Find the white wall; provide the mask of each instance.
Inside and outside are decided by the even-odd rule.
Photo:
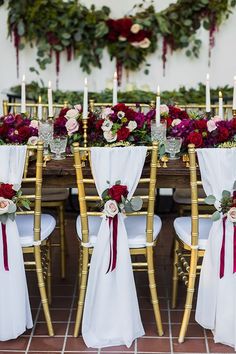
[[[199,59],[190,59],[186,57],[183,51],[176,52],[168,57],[165,77],[163,76],[161,54],[162,41],[160,41],[159,50],[148,58],[148,62],[151,64],[149,76],[145,75],[142,68],[139,72],[130,73],[128,79],[123,75],[123,82],[122,89],[125,89],[127,82],[139,88],[147,86],[154,91],[158,82],[162,90],[178,88],[182,85],[189,87],[195,87],[197,83],[205,81],[206,72],[210,72],[211,78],[211,86],[214,87],[227,84],[232,85],[233,75],[236,74],[236,44],[235,37],[236,9],[230,17],[220,28],[219,32],[216,33],[216,44],[212,51],[211,65],[208,69],[208,33],[203,28],[199,32],[199,36],[202,40],[202,45]],[[5,6],[0,7],[0,93],[19,82],[16,75],[16,62],[15,49],[13,44],[7,36],[7,11]],[[83,80],[85,75],[79,67],[78,61],[68,63],[63,55],[61,62],[59,85],[60,89],[82,90],[83,86]],[[115,61],[111,62],[108,54],[104,52],[102,64],[102,69],[93,69],[92,73],[88,78],[89,84],[89,88],[94,91],[100,91],[109,85],[115,69]],[[112,16],[117,17],[122,16],[128,13],[137,0],[86,0],[87,6],[94,3],[98,7],[105,5],[109,6],[112,10]],[[37,75],[29,72],[29,67],[35,65],[35,50],[28,48],[20,52],[20,78],[24,72],[28,83],[29,81],[37,79]],[[46,84],[50,78],[55,88],[56,83],[55,64],[53,63],[44,71],[40,74]],[[161,10],[169,5],[174,0],[155,0],[156,10]],[[2,93],[0,99],[4,97]]]

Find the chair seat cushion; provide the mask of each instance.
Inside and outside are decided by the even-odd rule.
[[[174,225],[175,231],[178,236],[183,242],[189,246],[191,246],[191,217],[179,217],[174,220]],[[213,222],[211,219],[199,219],[199,238],[198,243],[199,249],[201,249],[205,250],[207,241],[208,240],[209,232]]]
[[[69,195],[69,190],[66,188],[42,188],[42,202],[47,201],[54,201],[67,200],[67,199]],[[23,194],[34,194],[35,192],[34,188],[22,188]]]
[[[137,248],[146,247],[146,232],[145,234],[146,226],[146,216],[141,215],[139,216],[130,216],[124,219],[124,222],[127,230],[129,247],[132,248]],[[89,240],[92,248],[96,244],[97,236],[102,219],[101,217],[97,216],[88,216],[89,230]],[[160,217],[154,214],[154,224],[153,241],[157,239],[157,237],[161,229],[162,223]],[[81,225],[81,220],[79,215],[76,222],[77,233],[78,237],[82,240]]]
[[[20,237],[21,246],[24,247],[28,247],[33,245],[34,239],[34,233],[33,229],[34,223],[34,216],[32,215],[16,215],[16,221]],[[46,214],[42,214],[41,217],[41,241],[42,241],[48,238],[48,236],[52,233],[55,228],[56,224],[56,221],[54,217],[50,215]]]
[[[191,192],[190,188],[177,188],[174,193],[173,196],[174,201],[179,204],[191,204]],[[205,198],[206,196],[206,195],[203,189],[201,187],[198,191],[198,198]],[[203,205],[206,203],[202,202],[199,202],[200,206],[202,203]]]

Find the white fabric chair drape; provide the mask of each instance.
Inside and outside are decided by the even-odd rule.
[[[219,275],[220,267],[220,254],[223,232],[222,219],[214,222],[211,228],[202,267],[200,278],[196,311],[196,321],[204,327],[212,330],[214,334],[214,340],[231,346],[236,349],[236,274],[233,274],[233,223],[226,221],[225,263],[224,275],[221,279]],[[213,194],[217,200],[221,199],[222,190],[227,190],[232,191],[234,182],[236,179],[236,148],[228,149],[216,149],[199,149],[197,152],[201,174],[203,185],[206,195]]]
[[[129,250],[126,230],[124,223],[123,216],[119,214],[118,219],[117,264],[114,270],[106,274],[108,268],[110,253],[110,240],[109,221],[103,218],[98,234],[97,241],[93,251],[90,268],[82,324],[82,335],[87,346],[97,348],[126,344],[127,347],[130,347],[134,339],[145,334],[141,321]],[[147,147],[128,147],[122,148],[119,147],[115,148],[91,148],[91,158],[92,170],[98,192],[100,196],[105,189],[114,185],[117,180],[120,180],[122,185],[127,185],[129,193],[127,198],[131,198],[136,188],[140,178],[146,155]],[[110,185],[106,184],[109,180]]]
[[[26,330],[26,328],[31,328],[33,324],[32,320],[25,274],[22,251],[17,226],[15,221],[8,220],[6,224],[6,228],[8,252],[8,256],[9,272],[4,269],[2,237],[2,229],[0,226],[0,340],[3,341],[16,338]],[[26,146],[0,146],[0,182],[14,184],[21,184],[23,174],[26,151]]]

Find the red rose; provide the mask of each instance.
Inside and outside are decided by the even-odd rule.
[[[131,27],[133,23],[131,19],[129,18],[121,18],[123,19],[118,19],[116,22],[116,24],[119,29],[120,35],[123,37],[127,38],[130,32]]]
[[[195,147],[201,147],[203,143],[203,141],[202,134],[195,132],[191,132],[188,136],[188,142],[195,145]]]
[[[236,130],[236,118],[233,118],[231,121],[231,125],[232,129]]]
[[[130,134],[130,133],[129,129],[125,127],[121,127],[117,132],[117,141],[123,141],[127,139]]]
[[[17,114],[15,117],[15,127],[18,128],[22,125],[23,125],[24,121],[24,120],[20,114]]]
[[[123,103],[118,103],[118,104],[112,107],[112,110],[116,113],[120,111],[126,112],[127,111],[129,107],[128,107]]]
[[[5,137],[7,135],[8,129],[7,125],[3,124],[4,125],[0,126],[0,139]]]
[[[0,183],[0,197],[7,198],[5,199],[10,199],[10,200],[16,195],[16,191],[14,191],[12,187],[14,186],[11,184],[6,184],[2,183],[1,185]]]
[[[171,126],[172,122],[172,121],[171,117],[167,116],[169,117],[166,117],[166,121],[167,127],[168,128]]]
[[[19,138],[23,141],[29,138],[30,136],[30,131],[31,131],[29,127],[27,126],[23,126],[19,128],[18,131]]]
[[[139,32],[135,34],[131,33],[128,37],[128,41],[131,42],[140,42],[145,38],[147,37],[148,38],[150,37],[150,33],[144,30],[140,30]]]
[[[96,126],[95,124],[96,130],[100,130],[102,125],[104,121],[104,119],[98,119],[96,122]]]
[[[121,196],[127,197],[128,193],[127,186],[123,185],[116,184],[118,185],[115,185],[110,188],[109,187],[108,193],[111,197],[114,200],[118,203],[119,203],[123,200],[121,200]]]
[[[61,118],[65,118],[64,117],[69,109],[70,108],[62,108],[59,113],[59,117]]]
[[[207,128],[207,124],[206,120],[200,119],[201,120],[196,120],[194,121],[196,129],[202,130],[206,130]]]
[[[218,127],[218,140],[219,142],[223,142],[227,140],[229,136],[229,132],[227,128],[223,127]]]

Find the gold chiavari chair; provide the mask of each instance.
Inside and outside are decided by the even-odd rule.
[[[24,175],[23,177],[22,184],[34,184],[33,194],[21,196],[34,202],[34,210],[17,212],[16,221],[20,237],[20,241],[24,256],[26,270],[35,270],[36,272],[41,300],[46,321],[49,335],[53,337],[54,333],[48,303],[51,299],[51,267],[50,246],[49,237],[54,230],[56,225],[56,221],[51,215],[41,214],[41,203],[42,181],[43,155],[43,142],[39,142],[37,147],[31,146],[27,147],[27,151]],[[35,177],[28,177],[27,173],[30,153],[36,150],[36,168]],[[48,293],[46,291],[45,282],[46,280]]]
[[[175,233],[176,233],[174,254],[173,273],[172,302],[172,307],[176,308],[178,285],[178,281],[182,280],[187,288],[185,307],[179,335],[179,343],[183,342],[185,337],[191,313],[195,287],[196,277],[200,272],[202,258],[203,258],[207,241],[212,222],[210,214],[199,213],[199,203],[202,203],[204,199],[199,197],[198,190],[202,185],[201,181],[197,179],[196,154],[194,145],[190,144],[188,147],[190,170],[191,205],[191,216],[187,217],[179,217],[175,219],[174,224]]]
[[[185,109],[188,113],[192,111],[192,112],[199,111],[205,112],[206,110],[206,105],[202,104],[189,104],[185,105],[178,105],[176,106],[182,109]],[[233,105],[226,104],[224,105],[223,106],[224,118],[225,120],[230,119],[232,118],[235,112],[233,111],[232,106]],[[217,104],[213,104],[215,105],[211,105],[212,115],[218,115],[219,113],[219,105]]]
[[[133,256],[132,263],[134,271],[147,271],[151,296],[157,329],[159,336],[163,335],[162,325],[156,286],[155,280],[154,263],[153,254],[159,232],[161,228],[161,219],[156,215],[154,215],[155,194],[157,169],[158,145],[154,141],[152,146],[147,148],[151,154],[150,170],[147,178],[140,178],[139,185],[148,185],[148,194],[140,196],[146,202],[143,206],[142,210],[138,212],[127,214],[126,223],[127,231],[129,222],[136,226],[131,227],[133,234],[128,234],[130,253]],[[74,332],[74,336],[77,337],[79,332],[83,310],[86,290],[89,265],[90,258],[93,251],[93,247],[85,247],[90,240],[91,233],[97,235],[101,219],[102,212],[97,208],[98,211],[89,211],[87,203],[92,201],[97,204],[100,199],[96,191],[96,195],[87,194],[87,189],[91,190],[91,185],[95,186],[93,178],[84,178],[84,165],[80,155],[81,152],[90,154],[90,149],[79,147],[79,143],[74,143],[74,155],[77,183],[79,204],[80,208],[80,215],[77,219],[77,236],[80,243],[80,247],[79,270],[78,274],[79,280],[79,295],[76,319]],[[98,221],[96,230],[89,230],[90,218],[94,218]],[[141,262],[136,256],[143,256],[145,261]],[[143,235],[142,239],[136,239],[138,233]],[[138,229],[135,231],[135,227]]]
[[[140,109],[141,112],[147,111],[151,108],[155,107],[155,102],[153,101],[151,101],[150,104],[142,103],[138,104],[134,103],[125,103],[125,105],[133,109]],[[104,108],[109,106],[112,107],[112,103],[96,102],[95,101],[91,99],[90,101],[89,99],[89,107],[91,112],[93,112],[97,109],[99,109]]]
[[[66,250],[65,227],[65,203],[69,196],[69,192],[67,188],[48,188],[43,186],[42,193],[42,207],[48,209],[55,209],[58,221],[57,223],[57,227],[59,231],[60,238],[60,242],[53,242],[52,246],[60,248],[61,270],[61,278],[65,279],[66,271]],[[3,101],[3,114],[7,115],[10,109],[15,114],[20,112],[21,104],[18,102],[11,103],[7,101]],[[30,103],[26,102],[26,108],[27,112],[37,119],[37,115],[38,109],[39,104],[35,103]],[[68,107],[68,104],[65,100],[64,104],[54,104],[53,106],[55,115],[57,110]],[[47,117],[48,104],[42,103],[43,116]],[[32,190],[28,187],[24,192],[28,194],[32,194]]]

